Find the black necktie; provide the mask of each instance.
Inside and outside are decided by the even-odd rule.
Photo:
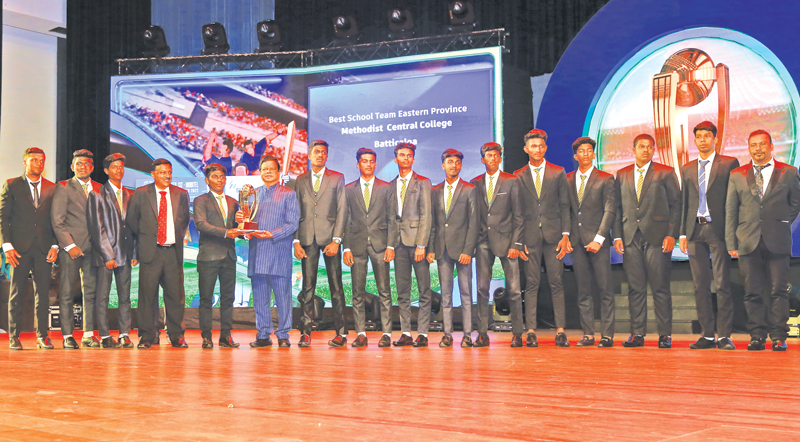
[[[38,186],[39,182],[30,182],[30,183],[33,187],[33,202],[35,207],[38,208],[39,206],[39,195]]]
[[[756,171],[755,176],[755,180],[757,188],[757,192],[759,199],[762,199],[764,194],[763,184],[764,184],[763,180],[762,171],[769,165],[753,165]]]

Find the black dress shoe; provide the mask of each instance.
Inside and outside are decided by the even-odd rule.
[[[81,347],[86,348],[98,348],[102,347],[100,342],[96,336],[93,335],[88,337],[83,337],[81,340]]]
[[[270,347],[274,344],[270,338],[260,339],[257,338],[256,340],[250,343],[250,347],[255,348]]]
[[[122,348],[134,348],[134,345],[128,335],[119,338],[119,343]]]
[[[233,341],[231,336],[227,336],[227,337],[219,339],[218,343],[221,348],[239,348],[240,344]]]
[[[583,336],[576,344],[576,346],[581,347],[585,347],[594,346],[595,344],[595,338],[592,336]]]
[[[383,348],[390,347],[391,345],[391,340],[390,335],[383,334],[378,344],[378,347]],[[411,339],[409,335],[408,339],[411,343]]]
[[[570,344],[567,337],[565,333],[561,332],[557,333],[557,334],[555,338],[555,345],[558,347],[570,347]]]
[[[367,335],[359,334],[356,339],[352,344],[352,347],[356,348],[365,347],[368,345],[368,340],[366,336]],[[346,337],[345,339],[345,344],[346,342]]]
[[[9,341],[10,345],[9,346],[10,350],[22,350],[23,348],[21,342],[18,337],[10,337]],[[49,342],[49,338],[44,338],[47,339]]]
[[[439,344],[440,349],[441,348],[448,348],[452,347],[453,340],[451,335],[447,334],[445,334],[441,340]]]
[[[785,340],[781,339],[774,339],[776,340],[772,340],[772,350],[775,351],[786,351],[787,349],[787,344]]]
[[[749,342],[747,346],[747,350],[756,351],[765,350],[766,346],[765,339],[760,337],[751,337],[751,341]]]
[[[644,345],[644,336],[642,335],[632,335],[624,342],[623,343],[623,347],[631,348],[634,347],[643,347]]]
[[[331,347],[341,347],[346,346],[347,342],[347,337],[342,335],[337,334],[335,338],[331,340],[328,341],[328,345]]]
[[[512,339],[510,345],[511,348],[519,348],[523,347],[522,338],[521,339],[521,334],[513,334]]]
[[[708,339],[705,337],[700,337],[696,342],[689,345],[689,349],[712,349],[717,347],[717,343],[712,339]]]
[[[78,349],[80,348],[76,340],[71,336],[70,336],[63,340],[63,345],[64,349]]]
[[[613,338],[607,337],[602,337],[598,344],[598,348],[610,348],[614,346],[614,342]]]
[[[152,347],[152,343],[149,341],[144,340],[140,340],[137,346],[137,349],[149,349]]]
[[[298,347],[303,348],[309,348],[310,346],[310,335],[306,334],[302,334],[300,340],[298,344]]]
[[[153,340],[152,338],[151,345],[156,346],[160,345],[160,338],[157,334]]]
[[[534,348],[538,347],[538,339],[535,333],[533,332],[528,332],[526,338],[526,347],[529,347]]]
[[[473,343],[470,335],[464,335],[461,342],[461,346],[462,348],[466,348],[473,347]]]
[[[214,346],[211,338],[203,338],[202,347],[204,349],[213,349]]]
[[[45,337],[43,338],[37,338],[37,348],[42,349],[53,349],[54,347],[49,337]]]
[[[290,343],[289,339],[278,339],[279,344],[279,348],[287,348],[291,347],[291,343]]]
[[[723,337],[718,339],[717,344],[718,348],[722,350],[735,350],[735,346],[731,340],[731,339],[727,337]]]
[[[480,333],[478,337],[475,341],[473,345],[473,347],[487,347],[490,345],[490,341],[487,333]]]
[[[410,335],[404,334],[402,334],[399,340],[395,341],[392,345],[400,347],[407,346],[412,346],[413,344],[413,340]]]
[[[173,348],[188,348],[188,345],[184,338],[180,338],[180,339],[171,341],[171,344]]]
[[[658,348],[663,349],[668,349],[672,348],[672,341],[671,336],[667,335],[660,335],[659,337],[658,344]]]
[[[418,335],[416,339],[413,343],[413,347],[417,348],[420,347],[427,347],[428,345],[428,339],[427,337],[422,335]]]
[[[109,348],[114,349],[120,348],[120,344],[115,341],[113,337],[109,336],[110,337],[103,338],[101,343],[101,347],[105,349]]]

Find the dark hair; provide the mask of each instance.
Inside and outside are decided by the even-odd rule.
[[[245,146],[249,144],[254,145],[254,142],[252,140],[248,139],[243,142],[243,146]]]
[[[265,162],[274,161],[276,165],[276,167],[280,170],[281,165],[280,164],[279,160],[275,157],[270,155],[265,155],[261,157],[259,164],[259,171],[262,167],[262,166]]]
[[[357,162],[360,162],[360,160],[363,155],[368,154],[373,155],[374,158],[377,159],[377,155],[376,154],[373,150],[366,148],[360,148],[356,153]]]
[[[222,171],[224,175],[227,175],[227,169],[223,166],[217,163],[211,163],[205,167],[205,178],[209,178],[212,172],[217,171]]]
[[[237,162],[233,167],[232,174],[235,175],[236,171],[236,169],[240,167],[240,166],[245,168],[246,174],[247,175],[249,175],[249,171],[250,172],[246,164],[242,162]]]
[[[161,158],[154,160],[151,165],[151,172],[154,172],[159,165],[168,165],[172,168],[172,165],[170,161],[166,159],[162,158]]]
[[[771,145],[772,143],[772,139],[770,134],[766,131],[762,129],[758,129],[758,130],[752,132],[748,137],[748,144],[749,146],[749,141],[752,137],[760,135],[764,135],[768,136],[768,138]]]
[[[589,144],[591,145],[593,150],[594,150],[596,146],[596,142],[592,139],[589,137],[580,137],[574,141],[572,145],[572,149],[574,154],[576,154],[579,147],[584,144]]]
[[[228,148],[228,152],[232,152],[233,150],[234,145],[233,141],[228,138],[227,138],[223,140],[222,144],[226,146]]]
[[[458,159],[463,161],[463,155],[460,151],[453,149],[448,149],[443,152],[442,157],[442,163],[444,163],[447,158],[453,157],[457,157]]]
[[[328,143],[326,141],[322,140],[315,140],[311,142],[311,143],[308,150],[309,154],[312,151],[315,146],[320,145],[325,147],[327,153],[329,147]]]
[[[44,156],[45,152],[40,148],[36,147],[29,147],[24,151],[23,156],[23,161],[25,161],[33,154],[43,154]]]
[[[415,155],[416,150],[416,146],[414,144],[410,143],[403,142],[399,142],[394,149],[394,154],[396,158],[398,154],[398,152],[402,149],[408,149],[412,150],[412,156]]]
[[[656,144],[654,139],[651,135],[647,134],[639,134],[641,135],[636,136],[633,141],[633,146],[636,147],[636,144],[641,140],[649,140],[653,146],[654,148]]]
[[[481,156],[481,158],[484,158],[486,153],[489,151],[496,151],[502,155],[503,149],[503,147],[499,144],[494,142],[490,142],[485,144],[480,148]]]
[[[524,136],[524,144],[527,144],[528,140],[538,138],[543,139],[546,143],[547,139],[547,133],[544,131],[540,129],[534,129],[530,131]]]
[[[696,136],[698,131],[708,131],[712,132],[713,136],[716,137],[717,133],[717,128],[714,124],[709,121],[704,121],[700,123],[693,129],[693,131],[695,136]]]
[[[81,149],[76,151],[73,153],[73,161],[77,158],[87,158],[93,161],[93,153],[90,151],[85,149]]]
[[[123,165],[125,164],[126,158],[123,154],[119,153],[115,153],[107,156],[103,161],[103,167],[104,169],[108,169],[112,163],[118,161],[122,161]]]

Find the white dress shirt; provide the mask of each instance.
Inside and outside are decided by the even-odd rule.
[[[37,183],[37,186],[40,197],[41,202],[41,196],[42,192],[41,185],[42,181],[41,176],[38,181],[33,181],[29,179],[27,175],[24,175],[25,178],[28,184],[28,187],[31,194],[32,200],[34,197],[34,188],[32,183]],[[2,244],[2,248],[4,253],[10,250],[15,250],[11,242],[7,242]],[[51,246],[51,248],[58,248],[57,244]]]
[[[774,156],[765,165],[766,166],[761,172],[763,180],[762,195],[766,195],[766,191],[768,187],[771,176],[774,170]],[[756,173],[755,168],[756,164],[752,163],[754,168],[753,170],[754,178]]]
[[[401,199],[402,180],[406,180],[406,190],[408,190],[408,186],[410,185],[410,181],[413,176],[413,171],[409,171],[405,177],[400,176],[398,175],[397,183],[396,188],[396,197],[398,208],[397,213],[398,217],[402,217],[403,203]]]
[[[575,176],[576,184],[576,190],[579,190],[581,185],[581,176],[585,176],[584,181],[584,192],[587,185],[590,177],[595,167],[590,166],[588,170],[584,173],[580,172],[580,169],[576,170]],[[605,239],[602,235],[596,234],[593,240],[597,242],[602,246]]]
[[[637,165],[635,163],[633,164],[634,170],[634,191],[636,187],[639,177],[640,171],[639,173],[640,168],[642,170],[643,180],[646,178],[647,173],[652,161],[650,161],[642,167],[641,168]],[[613,240],[616,242],[616,240],[620,240],[622,239],[618,237]]]

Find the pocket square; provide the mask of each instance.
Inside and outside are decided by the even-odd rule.
[[[784,223],[789,223],[789,221],[787,220],[779,220]]]
[[[496,195],[498,196],[502,195],[506,195],[508,193],[506,192],[500,192]]]

